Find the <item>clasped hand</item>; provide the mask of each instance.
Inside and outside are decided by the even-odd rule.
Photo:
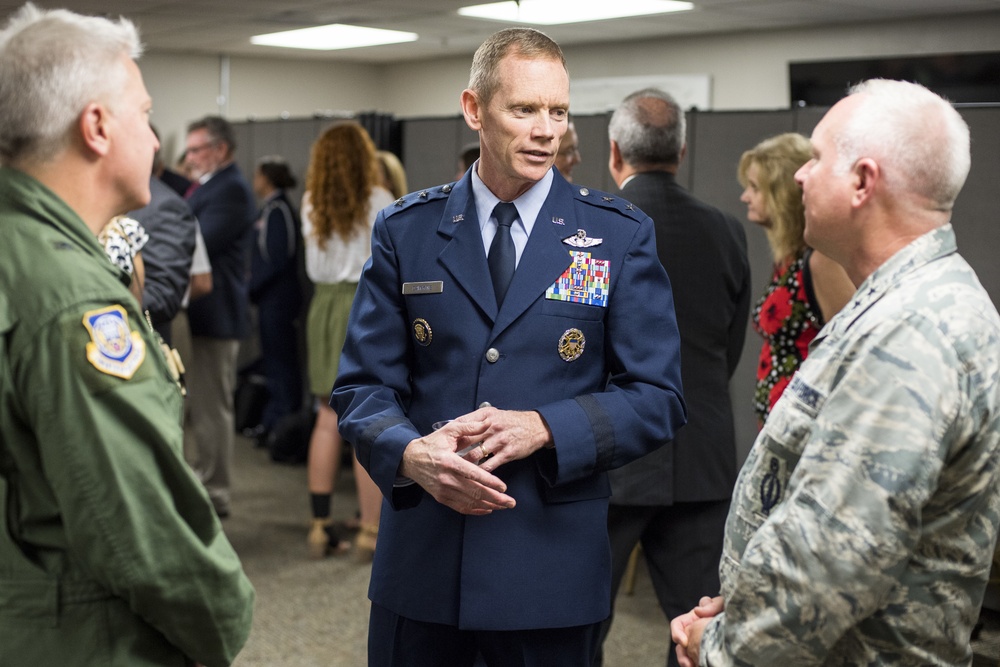
[[[706,596],[701,598],[699,605],[687,613],[673,619],[670,624],[672,640],[677,644],[676,651],[680,667],[695,667],[699,664],[701,639],[705,628],[711,619],[724,610],[724,602],[721,596],[711,598]]]
[[[410,442],[404,452],[399,473],[420,485],[439,502],[463,514],[485,515],[497,510],[513,508],[516,501],[506,493],[506,484],[492,472],[505,463],[526,457],[549,442],[551,438],[548,428],[538,413],[482,408],[452,421],[436,431]],[[457,453],[471,447],[463,457]]]

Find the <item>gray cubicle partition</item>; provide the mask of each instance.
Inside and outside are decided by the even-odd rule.
[[[310,118],[308,119],[297,119],[234,123],[233,127],[238,145],[236,153],[237,163],[248,180],[252,179],[256,163],[260,158],[269,155],[280,155],[286,160],[299,183],[297,187],[289,192],[290,199],[297,204],[301,201],[305,176],[312,144],[325,128],[338,119],[334,118]]]

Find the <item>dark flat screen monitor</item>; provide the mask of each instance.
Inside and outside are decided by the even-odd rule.
[[[1000,52],[941,54],[936,55],[802,62],[789,63],[789,74],[792,106],[830,106],[844,96],[849,86],[869,78],[885,78],[918,82],[955,103],[973,103],[977,104],[1000,103]]]

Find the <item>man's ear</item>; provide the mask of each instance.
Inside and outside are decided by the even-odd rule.
[[[102,105],[93,102],[88,104],[78,118],[78,124],[84,147],[97,156],[106,156],[110,148],[109,124],[110,116],[108,110]]]
[[[615,140],[608,139],[610,143],[609,160],[609,170],[613,179],[620,186],[618,177],[622,170],[624,165],[619,146]]]
[[[478,96],[475,92],[470,89],[465,89],[461,95],[461,104],[464,117],[466,122],[470,129],[477,132],[482,128],[481,117],[481,107]]]
[[[852,197],[852,206],[859,207],[871,199],[875,192],[882,178],[880,167],[876,161],[870,158],[861,158],[854,166],[853,171],[854,179],[853,183],[854,189]]]
[[[609,165],[616,169],[620,169],[622,164],[620,148],[615,140],[609,140],[610,144],[610,152]]]

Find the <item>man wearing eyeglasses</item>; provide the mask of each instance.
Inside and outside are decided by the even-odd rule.
[[[561,140],[555,160],[555,166],[562,176],[569,182],[573,183],[572,172],[575,167],[582,162],[582,158],[579,148],[579,139],[573,121],[569,120],[565,134]]]
[[[212,268],[212,292],[191,302],[188,311],[192,340],[192,358],[188,364],[188,387],[192,398],[189,427],[185,431],[192,466],[206,488],[217,513],[222,517],[228,516],[230,473],[234,433],[234,414],[233,397],[239,341],[250,333],[247,272],[252,228],[257,212],[252,190],[232,159],[236,145],[231,125],[221,117],[209,116],[189,124],[185,147],[186,163],[193,176],[192,188],[188,193],[188,202],[201,227]]]

